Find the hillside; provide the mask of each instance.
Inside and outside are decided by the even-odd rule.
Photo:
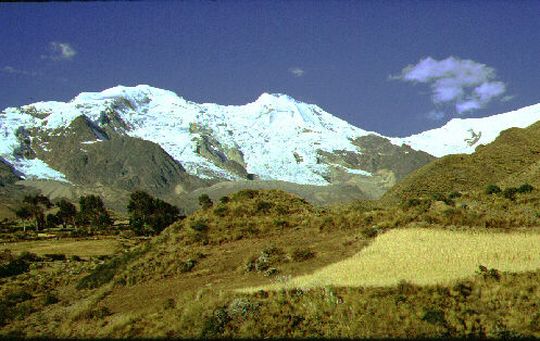
[[[503,131],[495,141],[487,145],[477,148],[476,152],[470,155],[461,154],[445,156],[419,169],[411,174],[384,195],[383,200],[395,202],[422,196],[431,196],[436,193],[447,194],[456,191],[467,191],[482,190],[489,184],[510,185],[520,185],[526,182],[536,185],[540,185],[540,178],[536,171],[540,157],[540,123],[536,123],[527,128],[514,128]]]
[[[360,337],[372,338],[453,337],[477,337],[540,336],[540,326],[536,308],[539,271],[529,260],[538,258],[538,228],[529,228],[527,233],[509,230],[522,230],[524,225],[518,222],[503,231],[486,229],[474,220],[453,221],[434,204],[419,216],[420,207],[405,209],[364,201],[327,208],[317,208],[295,195],[275,190],[245,190],[232,194],[170,226],[158,236],[129,249],[124,248],[113,257],[87,257],[78,261],[76,255],[88,255],[91,250],[76,251],[74,241],[63,246],[59,242],[49,241],[70,255],[69,259],[51,261],[51,255],[21,255],[18,261],[34,264],[25,273],[0,280],[1,303],[6,307],[0,321],[2,336],[82,338],[89,337],[178,337],[187,338],[230,337]],[[126,241],[121,239],[116,244],[111,241],[99,247],[119,247]],[[5,250],[2,254],[3,262],[16,257]],[[442,226],[431,222],[435,213],[440,217]],[[513,209],[519,209],[521,202],[506,202]],[[539,193],[533,192],[527,199],[537,198]]]

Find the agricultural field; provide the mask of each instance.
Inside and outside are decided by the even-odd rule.
[[[29,241],[25,241],[5,243],[0,244],[0,252],[4,250],[9,250],[14,253],[18,254],[24,252],[30,252],[42,256],[46,254],[62,254],[68,256],[76,256],[88,258],[94,256],[102,256],[113,255],[122,249],[123,244],[121,240],[114,238],[107,238],[105,239],[82,239],[78,240],[74,239],[56,239]]]
[[[479,271],[479,266],[506,272],[519,272],[534,271],[540,268],[540,230],[521,232],[488,232],[475,230],[471,231],[454,231],[438,229],[407,228],[392,230],[378,237],[367,247],[352,257],[325,267],[311,274],[294,278],[284,283],[248,289],[245,291],[272,290],[333,286],[346,287],[371,287],[394,286],[403,281],[418,285],[448,285],[458,280],[472,276]]]

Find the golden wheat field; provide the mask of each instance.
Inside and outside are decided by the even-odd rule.
[[[533,270],[540,268],[540,232],[519,232],[505,233],[439,230],[435,229],[410,228],[392,230],[376,238],[373,243],[357,254],[345,260],[325,267],[311,274],[297,277],[284,281],[279,281],[264,287],[249,288],[240,290],[249,292],[261,289],[270,290],[285,288],[302,288],[321,287],[329,285],[354,287],[365,286],[392,286],[403,280],[420,285],[433,284],[445,284],[474,274],[481,265],[502,271],[517,272]]]

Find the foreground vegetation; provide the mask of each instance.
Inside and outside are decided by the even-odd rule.
[[[6,274],[0,278],[1,335],[65,337],[317,337],[385,337],[540,336],[538,249],[540,196],[535,189],[517,191],[510,196],[484,189],[478,191],[441,193],[405,200],[395,205],[365,201],[331,207],[315,207],[298,197],[279,191],[260,191],[244,190],[214,202],[205,197],[200,198],[201,209],[164,229],[159,235],[130,248],[126,246],[114,257],[77,258],[75,254],[59,257],[6,252],[1,262]]]

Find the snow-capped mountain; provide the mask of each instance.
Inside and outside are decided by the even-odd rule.
[[[480,119],[454,119],[443,127],[405,138],[390,138],[355,127],[325,111],[316,105],[303,103],[283,94],[263,94],[251,104],[227,106],[209,103],[200,104],[189,101],[172,92],[144,85],[133,87],[119,86],[99,92],[82,93],[68,102],[40,102],[0,111],[0,157],[26,178],[42,178],[88,185],[93,181],[98,185],[116,184],[125,190],[142,187],[173,188],[176,192],[225,180],[247,179],[278,180],[299,184],[322,185],[337,183],[364,184],[368,182],[387,188],[412,171],[431,161],[435,157],[455,153],[472,153],[478,144],[491,142],[502,130],[512,127],[524,127],[540,119],[540,104],[508,113]],[[192,185],[183,186],[186,180]]]
[[[232,180],[244,177],[243,171],[264,180],[280,180],[303,184],[325,185],[329,183],[328,178],[330,167],[334,166],[347,173],[371,176],[370,172],[361,168],[321,162],[320,152],[361,153],[354,139],[374,133],[355,127],[325,111],[316,105],[303,103],[283,94],[262,94],[255,102],[239,106],[225,106],[207,103],[199,104],[188,101],[172,92],[143,85],[133,87],[118,86],[98,93],[82,93],[69,102],[40,102],[16,108],[7,108],[0,115],[1,156],[27,177],[49,178],[67,181],[64,173],[49,167],[42,159],[21,156],[21,149],[26,144],[38,142],[33,131],[39,131],[51,135],[58,135],[78,117],[85,117],[98,127],[102,127],[114,120],[118,121],[114,129],[126,135],[157,143],[191,174],[203,178],[223,178]],[[104,142],[105,138],[97,134],[95,139],[80,142],[80,150],[91,144]],[[46,152],[48,147],[42,143],[41,147]]]
[[[463,153],[471,155],[479,145],[485,145],[494,141],[499,135],[501,131],[514,127],[524,128],[540,120],[540,103],[513,111],[482,118],[465,118],[467,119],[456,118],[451,120],[442,127],[430,130],[404,138],[390,138],[391,142],[397,144],[406,143],[416,150],[421,150],[437,157],[441,157],[446,155]]]

